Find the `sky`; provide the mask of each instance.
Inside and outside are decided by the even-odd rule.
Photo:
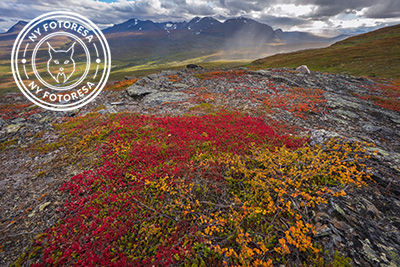
[[[20,20],[28,21],[46,12],[63,10],[76,12],[89,18],[102,29],[133,18],[144,20],[148,19],[159,22],[189,20],[194,17],[210,16],[221,21],[231,18],[240,16],[250,18],[269,25],[276,29],[280,28],[286,31],[306,31],[325,36],[335,36],[341,34],[349,34],[360,33],[395,24],[400,24],[400,0],[0,0],[0,32],[5,32],[13,25]]]

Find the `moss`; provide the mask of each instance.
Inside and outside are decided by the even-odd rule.
[[[391,258],[392,258],[392,262],[393,262],[398,265],[400,265],[400,255],[393,251],[389,249],[387,251]]]
[[[54,151],[59,148],[63,146],[63,143],[57,142],[45,144],[42,144],[42,142],[40,142],[41,140],[35,143],[37,144],[41,144],[39,147],[39,145],[36,146],[36,151],[44,153],[48,153]]]
[[[106,106],[104,105],[100,105],[93,110],[95,112],[96,112],[100,110],[106,109]]]
[[[11,146],[16,145],[18,141],[18,138],[14,138],[14,139],[0,143],[0,151],[5,151],[11,148]]]
[[[36,174],[37,179],[38,178],[44,177],[48,174],[47,173],[46,171],[41,171],[37,173]]]
[[[351,258],[342,256],[336,251],[334,255],[334,259],[332,263],[332,266],[337,267],[352,267],[351,260]]]
[[[43,131],[36,133],[33,137],[34,139],[41,138],[43,137],[44,133],[44,131]]]

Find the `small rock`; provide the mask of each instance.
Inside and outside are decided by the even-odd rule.
[[[337,110],[333,110],[332,112],[337,114],[347,119],[348,118],[358,119],[360,117],[355,113],[350,111],[339,109],[335,109]]]
[[[351,229],[351,227],[349,225],[342,221],[340,221],[335,218],[332,219],[332,224],[338,229],[340,230],[347,231]]]
[[[258,75],[268,77],[272,76],[271,75],[271,74],[269,70],[259,70],[255,71],[249,71],[249,74],[254,75]]]
[[[104,115],[102,114],[111,113],[117,113],[117,111],[112,107],[108,107],[105,109],[99,110],[97,111],[98,113]]]
[[[347,126],[349,123],[349,121],[344,119],[339,118],[335,116],[329,115],[330,114],[326,115],[326,119],[327,118],[330,120],[340,124],[345,125]],[[342,118],[344,118],[343,115]]]
[[[316,231],[315,237],[320,237],[327,236],[331,234],[331,230],[327,225],[319,223],[316,223],[315,227],[315,231]]]
[[[190,69],[194,69],[203,68],[199,66],[200,65],[192,64],[188,64],[186,67],[186,68]]]
[[[7,126],[5,129],[7,133],[16,133],[22,128],[22,124],[14,124]]]
[[[164,76],[160,73],[154,73],[156,74],[151,74],[147,76],[149,79],[153,81],[162,79],[163,77]]]
[[[43,204],[39,206],[39,211],[43,211],[46,207],[50,205],[51,202],[47,202],[43,203]]]
[[[28,216],[28,217],[32,217],[35,216],[36,212],[34,209]]]
[[[17,123],[15,124],[26,122],[26,119],[22,117],[18,117],[20,118],[13,119],[12,122],[13,123]]]
[[[306,65],[303,65],[299,66],[297,69],[296,67],[296,72],[298,73],[310,75],[311,73],[307,66]]]
[[[336,138],[341,137],[340,135],[334,132],[330,132],[323,129],[319,129],[321,130],[313,130],[311,131],[310,142],[311,145],[319,145],[332,138]]]
[[[333,245],[337,247],[338,248],[344,249],[342,248],[347,247],[343,244],[344,240],[340,237],[340,235],[333,234],[332,237],[333,244],[329,244],[330,247],[334,246]],[[358,266],[357,264],[356,266]]]
[[[123,105],[126,103],[122,102],[112,102],[111,105]]]
[[[331,219],[329,215],[324,212],[320,212],[320,211],[315,213],[315,219],[314,217],[315,222],[326,223],[331,221]]]
[[[346,215],[343,209],[337,204],[332,201],[331,202],[332,206],[337,212],[343,216],[347,216]]]
[[[59,112],[59,116],[64,117],[72,117],[76,115],[75,111],[74,110],[72,111],[67,111]]]
[[[141,79],[137,82],[135,83],[139,85],[139,84],[144,85],[142,84],[147,84],[151,82],[151,79],[147,77],[145,77]]]
[[[51,122],[53,118],[49,116],[47,116],[43,118],[38,122],[41,124],[50,123]]]
[[[189,87],[188,85],[179,83],[174,84],[172,86],[176,88],[180,88],[185,89]]]
[[[364,206],[365,208],[364,213],[365,211],[367,215],[372,218],[381,218],[380,212],[373,203],[372,203],[366,199],[362,197],[360,199],[364,202]]]
[[[380,127],[369,124],[366,124],[362,127],[364,131],[369,132],[376,132],[382,130],[382,128]]]
[[[301,86],[292,80],[282,76],[278,75],[273,75],[269,77],[271,78],[270,79],[276,82],[279,82],[284,83],[290,86],[296,87],[300,87]]]
[[[398,124],[400,128],[400,119],[392,118],[390,118],[392,121],[393,122],[396,124]]]

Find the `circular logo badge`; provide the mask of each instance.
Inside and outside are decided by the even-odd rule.
[[[11,62],[14,79],[22,92],[28,99],[42,108],[58,111],[65,111],[80,108],[94,99],[101,91],[107,81],[111,68],[111,56],[108,44],[102,32],[93,22],[78,14],[70,12],[62,12],[56,11],[38,17],[25,26],[18,36],[13,46]]]

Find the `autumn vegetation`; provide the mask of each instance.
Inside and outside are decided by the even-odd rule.
[[[344,186],[362,186],[368,178],[367,170],[363,162],[365,154],[361,144],[349,144],[341,140],[333,140],[321,146],[309,146],[306,139],[288,135],[279,135],[261,119],[234,112],[223,111],[212,115],[177,117],[159,117],[130,114],[126,113],[103,116],[94,113],[68,120],[57,128],[64,141],[60,141],[76,158],[100,155],[99,159],[90,163],[91,169],[75,176],[60,189],[69,195],[62,211],[64,216],[58,223],[36,238],[34,244],[14,265],[30,262],[35,266],[92,266],[96,265],[123,266],[270,266],[281,264],[297,266],[347,266],[349,260],[338,255],[329,259],[314,238],[315,231],[310,211],[330,198],[345,195]],[[56,148],[56,143],[37,147],[44,153]]]

